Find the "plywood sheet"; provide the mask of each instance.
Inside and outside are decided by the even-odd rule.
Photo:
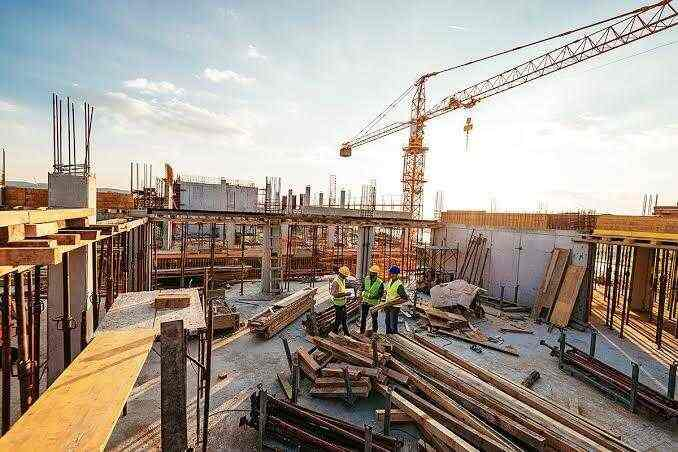
[[[550,317],[550,323],[555,326],[561,327],[565,327],[569,322],[575,302],[576,302],[583,279],[586,269],[584,266],[570,265],[567,269],[564,279]]]
[[[155,338],[155,331],[150,328],[122,331],[112,331],[97,335],[85,349],[73,362],[0,440],[0,450],[27,451],[103,450],[144,363]]]
[[[532,313],[533,318],[539,317],[541,311],[545,308],[551,308],[556,298],[569,258],[570,250],[563,248],[555,248],[545,270],[544,276],[537,293]]]

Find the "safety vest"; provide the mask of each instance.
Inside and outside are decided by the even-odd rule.
[[[337,276],[334,281],[337,285],[340,293],[346,292],[346,287],[345,280],[338,276]],[[333,298],[333,302],[335,306],[344,306],[346,302],[346,296],[341,296],[343,297],[335,297]]]
[[[369,275],[364,278],[364,288],[362,297],[365,302],[371,305],[376,305],[379,300],[379,296],[378,296],[380,285],[384,283],[380,278],[376,278],[372,281]]]
[[[385,288],[386,294],[386,302],[390,302],[399,298],[398,292],[398,288],[403,284],[399,278],[394,281],[390,281],[386,284]]]

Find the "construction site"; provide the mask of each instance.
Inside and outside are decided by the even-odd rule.
[[[607,18],[586,18],[528,42],[515,42],[451,66],[422,74],[352,138],[329,143],[328,169],[321,186],[278,174],[276,162],[260,162],[272,176],[260,178],[213,163],[225,173],[218,178],[183,169],[181,162],[117,161],[125,180],[115,190],[97,186],[98,154],[106,152],[107,142],[92,138],[110,123],[98,117],[97,106],[65,93],[51,94],[50,118],[32,127],[45,139],[43,154],[49,161],[49,173],[34,175],[47,184],[10,184],[16,154],[3,150],[0,189],[1,424],[0,451],[160,450],[297,451],[678,451],[678,199],[641,194],[642,210],[618,214],[585,206],[569,211],[445,208],[458,193],[436,192],[433,210],[425,202],[430,180],[427,155],[454,151],[428,147],[426,130],[438,117],[458,111],[469,117],[462,127],[467,151],[474,124],[470,116],[477,103],[501,103],[502,92],[525,90],[627,46],[662,35],[677,37],[678,3],[664,0],[621,11],[611,10]],[[399,196],[386,196],[381,189],[385,175],[359,167],[367,182],[353,189],[331,162],[349,160],[392,135],[402,143],[389,153],[400,162]],[[523,62],[434,100],[427,89],[448,72],[520,50],[531,55]],[[535,132],[532,140],[548,139]]]

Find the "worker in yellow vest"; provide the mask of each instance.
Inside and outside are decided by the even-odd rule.
[[[398,334],[398,318],[400,309],[397,305],[401,304],[408,300],[408,296],[405,290],[405,288],[400,278],[400,268],[394,265],[389,268],[389,281],[385,284],[386,302],[394,305],[385,308],[386,334]]]
[[[367,319],[370,308],[378,304],[380,301],[384,292],[384,283],[378,276],[380,269],[378,265],[372,265],[369,269],[369,273],[365,277],[363,286],[362,297],[363,302],[361,308],[361,325],[360,330],[361,334],[364,334],[366,330]],[[371,315],[372,321],[372,334],[376,334],[378,330],[378,312],[374,311]]]
[[[333,298],[334,309],[335,309],[334,333],[338,334],[340,322],[345,335],[348,336],[349,332],[347,325],[346,312],[346,300],[349,293],[346,291],[346,280],[350,275],[350,271],[348,267],[342,266],[338,271],[337,275],[330,285],[330,294]]]

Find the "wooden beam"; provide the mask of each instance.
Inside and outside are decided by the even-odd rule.
[[[98,240],[100,237],[100,231],[98,230],[83,229],[69,228],[65,228],[58,231],[61,233],[75,233],[79,234],[81,239],[88,240]]]
[[[390,415],[390,420],[392,424],[396,424],[413,423],[414,421],[405,413],[401,410],[397,409],[392,409]],[[375,409],[375,416],[377,423],[383,423],[385,413],[385,409]]]
[[[45,209],[5,211],[0,211],[0,226],[5,226],[17,224],[30,224],[43,223],[74,218],[86,217],[96,215],[96,209],[86,208],[76,208],[72,209]]]
[[[77,228],[85,228],[89,226],[89,218],[87,217],[84,217],[80,218],[75,218],[65,219],[66,225],[66,227]]]
[[[48,222],[50,223],[27,224],[25,226],[25,236],[28,237],[34,238],[56,233],[59,229],[59,226],[57,222]]]
[[[76,233],[64,233],[60,234],[54,234],[46,235],[44,238],[56,240],[58,245],[76,245],[80,243],[80,235]]]
[[[57,248],[38,248],[24,247],[18,248],[0,247],[0,266],[38,265],[52,265],[61,261],[61,254]]]
[[[397,392],[391,392],[392,402],[397,406],[419,426],[424,431],[446,445],[452,450],[457,452],[474,451],[479,451],[473,446],[447,428]]]
[[[28,240],[13,241],[6,244],[7,247],[22,248],[26,247],[31,248],[55,248],[57,245],[57,241],[52,239],[26,239]]]

